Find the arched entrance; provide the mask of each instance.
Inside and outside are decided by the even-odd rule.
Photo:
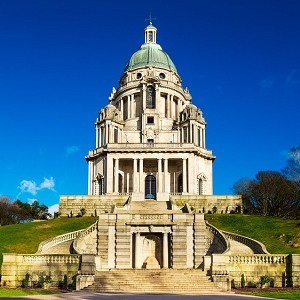
[[[156,177],[152,175],[147,175],[145,179],[145,199],[156,199]]]

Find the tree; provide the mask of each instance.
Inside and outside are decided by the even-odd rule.
[[[287,161],[287,165],[282,171],[283,174],[290,180],[295,182],[298,186],[300,189],[300,145],[297,146],[290,149],[289,154],[290,158]]]
[[[298,186],[292,181],[286,178],[280,172],[266,171],[262,171],[257,173],[255,180],[243,179],[236,183],[233,188],[235,193],[242,195],[244,209],[249,213],[258,214],[266,216],[271,216],[295,218],[299,217],[300,213],[300,195]]]

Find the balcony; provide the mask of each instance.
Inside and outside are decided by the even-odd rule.
[[[96,156],[103,153],[112,152],[124,153],[133,152],[184,152],[189,153],[193,152],[201,156],[211,159],[216,158],[212,155],[212,151],[199,147],[192,143],[110,143],[103,146],[93,150],[89,150],[89,157]]]

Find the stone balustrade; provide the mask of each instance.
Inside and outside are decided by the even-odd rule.
[[[215,227],[207,222],[206,223],[206,229],[212,233],[214,237],[216,237],[218,239],[218,243],[221,248],[223,248],[223,252],[229,250],[229,245],[228,241],[223,233],[220,231]]]
[[[269,254],[269,253],[264,245],[258,241],[255,240],[244,236],[229,232],[223,231],[221,232],[229,239],[234,240],[247,246],[252,250],[254,254]]]
[[[185,151],[189,152],[191,151],[196,152],[203,156],[212,157],[212,151],[202,148],[192,143],[110,143],[105,145],[94,150],[89,150],[89,156],[94,156],[103,152],[104,151],[113,151],[115,150],[125,152],[131,152],[132,150],[139,151],[137,150],[143,151],[147,150],[148,151],[155,151],[159,150],[172,151],[178,151],[180,152]]]
[[[73,255],[69,254],[71,255],[22,255],[23,259],[23,262],[33,264],[49,263],[70,264],[78,264],[80,261],[80,255]]]
[[[36,253],[37,254],[41,254],[46,253],[48,249],[63,242],[70,241],[76,239],[82,231],[84,231],[84,228],[83,230],[79,230],[54,237],[40,243],[38,250]]]
[[[288,255],[267,254],[255,254],[253,255],[229,255],[228,258],[228,263],[231,264],[260,264],[258,265],[267,264],[285,264],[286,262],[286,258]]]
[[[96,252],[95,249],[90,249],[90,247],[87,247],[85,239],[89,240],[89,236],[91,236],[93,232],[97,236],[98,221],[96,221],[96,222],[80,232],[78,236],[74,241],[73,244],[73,248],[76,252],[81,254],[91,252]],[[96,245],[95,243],[94,247]]]

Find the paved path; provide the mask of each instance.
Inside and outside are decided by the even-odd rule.
[[[217,294],[191,295],[157,294],[131,294],[123,293],[124,294],[101,293],[74,292],[72,292],[74,293],[67,293],[51,295],[42,295],[21,297],[9,298],[0,298],[3,299],[19,299],[30,300],[28,299],[37,300],[57,300],[61,299],[82,300],[90,300],[94,299],[105,300],[244,300],[267,299],[271,298],[263,298],[255,296],[246,296],[233,294],[221,293]]]

